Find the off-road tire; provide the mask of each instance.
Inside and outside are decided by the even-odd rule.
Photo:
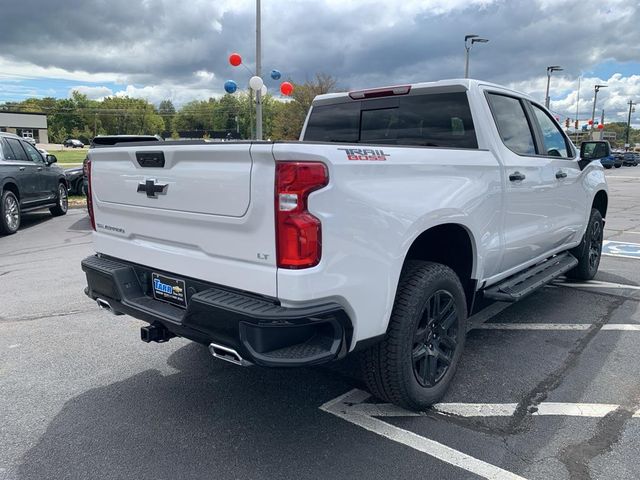
[[[401,274],[393,309],[385,338],[379,343],[362,352],[361,358],[363,378],[371,393],[379,399],[413,410],[422,410],[438,402],[446,392],[456,371],[465,343],[467,310],[464,290],[458,277],[449,267],[437,263],[412,260],[406,262]],[[420,375],[415,366],[417,356],[416,338],[420,337],[421,326],[426,319],[432,316],[434,298],[440,300],[445,295],[449,299],[455,314],[454,321],[447,315],[443,315],[441,320],[449,319],[450,330],[434,328],[438,333],[434,338],[433,342],[450,342],[451,338],[455,338],[455,347],[450,350],[450,363],[443,371],[441,378],[431,386],[421,385]],[[430,325],[441,325],[434,320]],[[440,353],[444,343],[437,347]],[[424,348],[433,346],[425,344]],[[425,368],[429,368],[429,362]]]
[[[586,281],[594,278],[597,272],[601,258],[602,244],[603,238],[604,222],[600,213],[597,209],[592,209],[586,231],[580,244],[569,252],[578,259],[578,265],[565,274],[568,278]]]

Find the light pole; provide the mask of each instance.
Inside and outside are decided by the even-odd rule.
[[[261,5],[260,0],[256,0],[256,69],[255,76],[261,77]],[[262,133],[262,123],[263,118],[262,113],[262,93],[259,88],[256,92],[256,140],[262,140],[263,131]]]
[[[597,98],[598,93],[601,87],[602,88],[607,88],[607,85],[602,85],[598,84],[594,87],[595,91],[593,105],[591,120],[592,122],[592,130],[595,125],[595,114]]]
[[[632,109],[634,111],[636,110],[632,107],[637,104],[629,99],[628,105],[629,103],[629,107],[628,120],[626,134],[625,147],[625,151],[628,151],[630,144],[630,125]]]
[[[556,66],[548,66],[546,70],[547,72],[547,82],[545,100],[545,106],[548,110],[549,107],[550,101],[549,93],[550,83],[551,73],[555,71],[561,71],[564,69],[559,66],[555,65]]]
[[[477,35],[473,34],[469,34],[464,36],[466,53],[465,58],[465,78],[469,78],[469,62],[470,50],[474,43],[486,43],[490,40],[483,38],[481,38]]]

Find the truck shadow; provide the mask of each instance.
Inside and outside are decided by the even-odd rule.
[[[17,478],[26,479],[151,478],[155,479],[200,478],[211,476],[218,478],[281,478],[283,470],[300,468],[299,457],[304,456],[305,469],[312,478],[326,470],[323,458],[315,452],[319,435],[328,439],[336,423],[317,409],[319,405],[352,388],[348,381],[331,370],[318,368],[282,370],[237,367],[211,358],[204,346],[189,343],[172,354],[167,363],[178,371],[166,375],[155,369],[144,371],[122,381],[88,391],[68,401],[33,448],[25,454]],[[331,427],[322,433],[321,422]]]

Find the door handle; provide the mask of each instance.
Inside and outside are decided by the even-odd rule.
[[[37,171],[42,171],[42,167],[37,167]]]
[[[19,167],[19,171],[24,171],[25,169],[25,167]]]
[[[509,175],[509,180],[513,182],[517,181],[521,181],[525,179],[526,177],[525,175],[517,171]]]
[[[555,177],[558,179],[566,178],[567,177],[567,173],[562,171],[558,171],[557,173],[556,171]]]

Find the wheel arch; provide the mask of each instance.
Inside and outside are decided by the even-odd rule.
[[[600,213],[603,219],[606,218],[606,214],[608,206],[608,196],[606,190],[599,190],[594,197],[592,204],[592,208],[597,209]]]
[[[473,234],[466,226],[459,223],[445,223],[430,227],[418,235],[411,244],[405,256],[403,264],[410,260],[419,260],[435,262],[446,265],[458,275],[465,291],[468,310],[471,311],[476,288],[475,276],[477,265],[477,248]]]
[[[0,189],[0,194],[6,190],[11,190],[20,202],[20,192],[16,182],[12,179],[6,179],[3,183],[1,188]]]

